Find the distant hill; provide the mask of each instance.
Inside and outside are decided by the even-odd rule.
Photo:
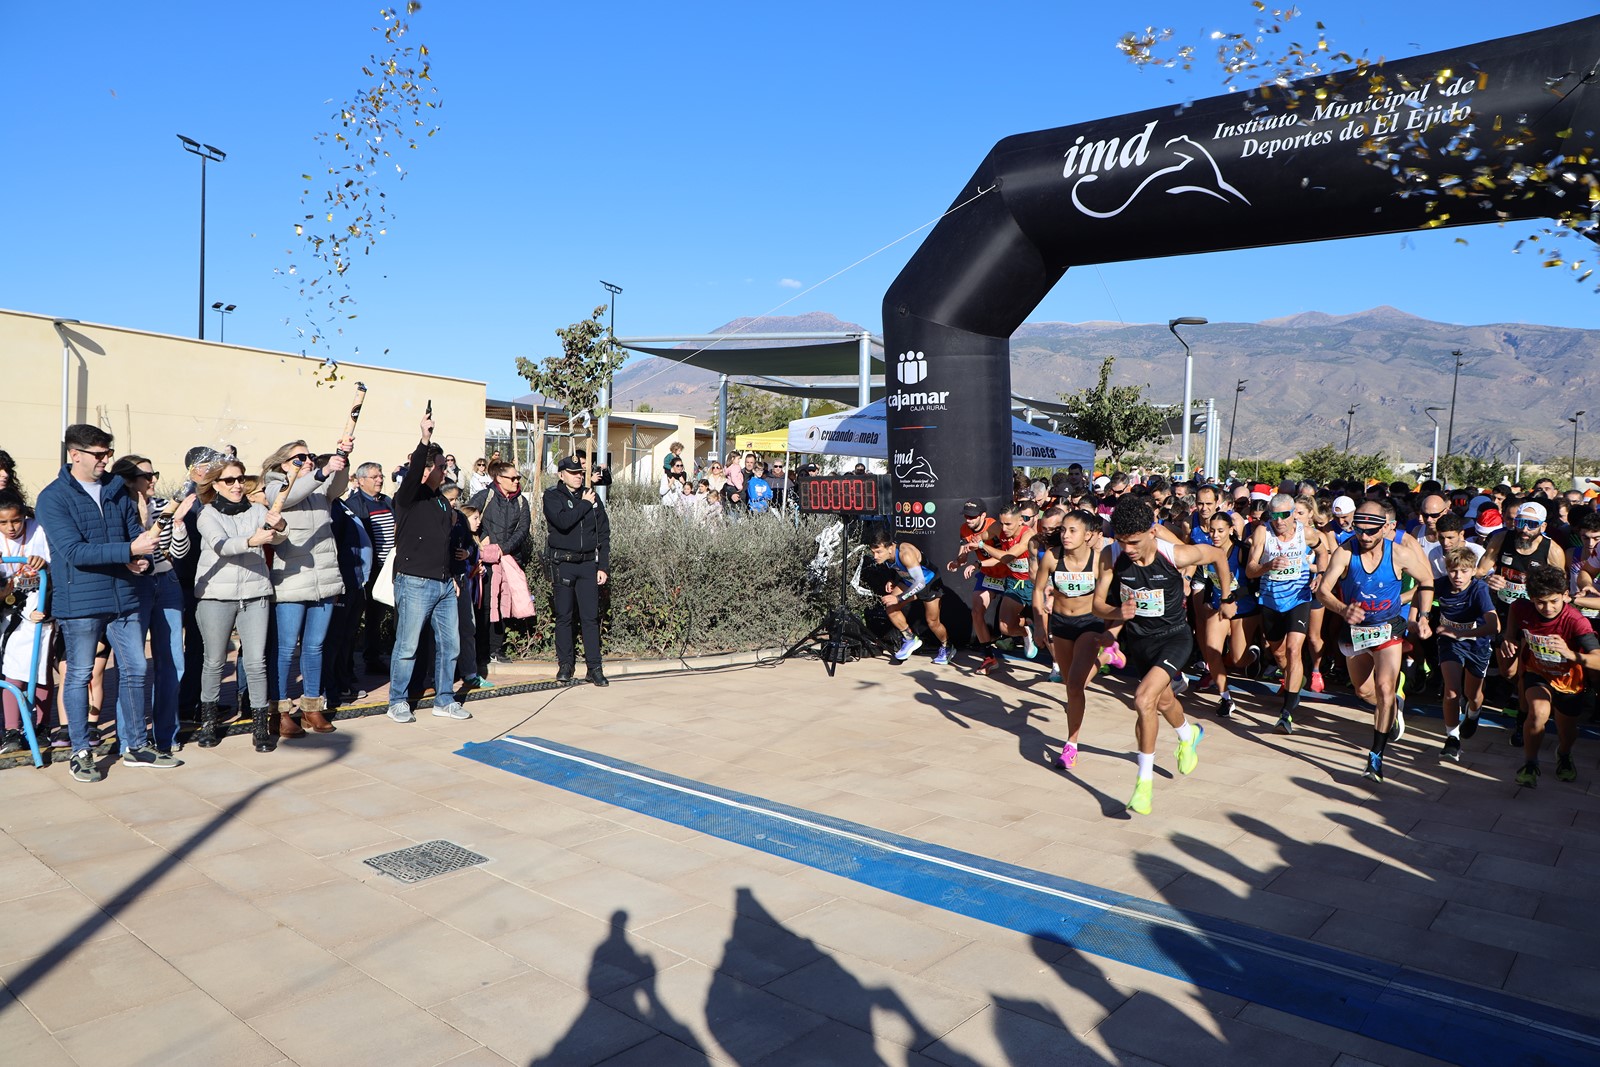
[[[1540,462],[1570,454],[1573,439],[1567,417],[1580,409],[1593,409],[1580,426],[1579,455],[1600,456],[1600,331],[1514,323],[1464,326],[1434,322],[1385,306],[1345,316],[1311,311],[1258,323],[1220,323],[1182,329],[1194,352],[1195,397],[1215,396],[1225,434],[1237,379],[1249,379],[1239,405],[1234,455],[1288,456],[1321,444],[1343,445],[1347,409],[1357,403],[1351,448],[1364,453],[1382,450],[1393,459],[1424,463],[1431,453],[1433,427],[1423,408],[1450,405],[1454,349],[1463,351],[1455,423],[1455,452],[1507,456],[1510,439],[1519,439],[1525,460]],[[1025,323],[1012,338],[1012,387],[1018,393],[1048,399],[1093,382],[1104,357],[1116,357],[1115,383],[1152,384],[1147,394],[1153,402],[1180,403],[1184,353],[1164,324]],[[709,416],[714,407],[718,376],[651,358],[635,359],[616,381],[619,409],[644,400],[656,408]],[[799,316],[729,323],[711,333],[748,329],[788,332],[862,329],[822,311]],[[1443,428],[1448,410],[1436,413]]]

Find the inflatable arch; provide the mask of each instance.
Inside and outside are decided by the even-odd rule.
[[[1007,138],[994,146],[960,195],[888,290],[883,307],[891,467],[913,472],[893,483],[894,527],[930,557],[945,560],[956,544],[963,499],[990,499],[1017,463],[1009,435],[1009,337],[1070,267],[1156,256],[1217,251],[1583,212],[1594,217],[1600,165],[1600,15],[1546,30],[1249,92]]]

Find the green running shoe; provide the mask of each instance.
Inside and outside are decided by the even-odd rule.
[[[1517,784],[1532,788],[1537,786],[1541,771],[1538,764],[1530,762],[1525,764],[1516,772],[1515,779]]]
[[[1152,811],[1153,789],[1153,779],[1141,778],[1137,780],[1133,795],[1127,806],[1129,810],[1142,815],[1149,815]]]
[[[1188,775],[1194,771],[1198,763],[1197,749],[1205,734],[1204,726],[1196,724],[1194,734],[1189,742],[1180,742],[1175,753],[1179,772],[1184,775]]]
[[[1570,753],[1562,753],[1558,752],[1556,769],[1555,773],[1558,780],[1566,782],[1576,781],[1577,775],[1575,765]]]

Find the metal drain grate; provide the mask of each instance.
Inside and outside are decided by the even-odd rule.
[[[487,862],[488,858],[445,840],[435,840],[365,859],[364,863],[385,874],[407,883],[415,883],[433,877]]]

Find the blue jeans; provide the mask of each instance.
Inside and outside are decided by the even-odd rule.
[[[65,645],[67,661],[64,697],[72,752],[92,749],[88,723],[88,687],[93,671],[96,650],[102,637],[107,640],[115,656],[119,687],[116,708],[118,741],[124,752],[144,747],[150,742],[145,721],[146,667],[142,610],[138,609],[118,615],[108,614],[58,620]]]
[[[289,700],[289,686],[297,640],[300,647],[300,669],[303,683],[302,696],[314,698],[322,696],[322,681],[321,676],[324,644],[334,605],[333,598],[315,602],[277,602],[275,608],[277,649],[276,668],[276,700]]]
[[[435,706],[444,707],[453,702],[453,683],[460,644],[457,598],[454,583],[397,573],[394,578],[396,630],[391,662],[389,701],[391,705],[406,702],[414,670],[419,641],[424,623],[430,623],[435,640],[434,672],[435,676]]]
[[[153,670],[151,707],[155,747],[168,752],[175,746],[178,731],[178,699],[185,666],[185,654],[183,644],[183,619],[185,611],[185,599],[176,571],[170,570],[154,577],[153,600],[145,605]]]

